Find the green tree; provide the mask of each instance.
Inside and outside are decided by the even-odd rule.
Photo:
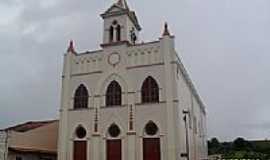
[[[239,138],[241,137],[238,138],[233,141],[232,148],[234,151],[252,151],[253,149],[253,147],[251,143],[247,141],[243,138]]]
[[[208,146],[209,150],[208,148],[209,155],[218,154],[219,153],[221,149],[221,145],[218,139],[217,138],[213,138],[209,141],[208,142]]]

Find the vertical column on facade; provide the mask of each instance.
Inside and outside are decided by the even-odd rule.
[[[167,122],[167,144],[168,142],[167,154],[168,154],[166,159],[171,160],[176,160],[176,133],[175,128],[176,130],[175,123],[175,110],[173,102],[174,95],[173,94],[174,85],[175,85],[173,78],[173,72],[171,62],[173,60],[174,46],[174,37],[169,35],[162,35],[164,36],[160,39],[161,47],[161,53],[163,54],[165,67],[165,84],[166,106],[167,114],[166,112]]]
[[[70,106],[70,84],[71,74],[72,58],[74,55],[73,53],[69,52],[66,55],[65,53],[64,62],[63,72],[62,81],[62,88],[61,99],[60,118],[59,125],[58,152],[58,160],[68,160],[68,157],[70,157],[66,154],[70,153],[66,150],[68,150],[69,143],[68,130],[68,110]]]
[[[136,139],[135,122],[135,93],[131,93],[133,94],[129,94],[128,98],[129,102],[133,102],[128,106],[128,130],[127,134],[128,140],[128,159],[131,160],[136,160]]]
[[[99,107],[97,106],[100,106],[100,97],[96,97],[98,98],[95,98],[94,102],[95,106],[94,115],[94,120],[93,118],[94,122],[93,129],[92,141],[89,143],[92,143],[90,150],[92,151],[93,156],[90,157],[93,157],[93,160],[100,160],[100,137],[101,137],[100,133],[99,118],[100,118],[99,115]]]

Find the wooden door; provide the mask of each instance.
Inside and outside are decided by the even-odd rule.
[[[74,141],[73,156],[73,160],[87,160],[87,141]]]
[[[121,140],[107,140],[107,160],[120,160],[122,159],[121,144]]]
[[[160,139],[158,138],[144,138],[143,141],[143,160],[160,160],[161,155],[160,154]]]

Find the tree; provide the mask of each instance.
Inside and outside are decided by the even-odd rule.
[[[233,150],[238,151],[252,151],[253,149],[253,147],[251,143],[247,141],[243,138],[242,138],[238,137],[240,138],[235,139],[233,143]]]
[[[209,155],[218,154],[220,152],[221,148],[222,148],[220,143],[218,139],[217,138],[213,138],[209,141],[208,142],[208,146],[209,150],[208,148]]]

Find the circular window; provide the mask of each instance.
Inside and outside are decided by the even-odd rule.
[[[120,130],[118,126],[116,125],[111,125],[108,131],[111,137],[118,137],[120,134]]]
[[[76,130],[76,136],[81,139],[85,137],[86,135],[86,130],[82,127],[78,127]]]
[[[151,136],[156,135],[158,131],[158,127],[156,126],[157,125],[152,122],[150,122],[146,125],[145,130],[146,134],[151,135]]]
[[[113,25],[117,25],[118,23],[115,19],[112,23]]]

